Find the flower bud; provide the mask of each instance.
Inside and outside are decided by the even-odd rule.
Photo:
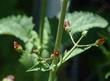
[[[14,49],[18,51],[19,52],[21,52],[23,49],[21,45],[19,44],[17,44],[19,43],[15,41],[13,42],[14,48]]]
[[[52,57],[58,57],[60,54],[60,52],[58,51],[54,51],[51,56]]]
[[[83,31],[82,34],[84,36],[86,36],[88,32],[89,31]]]
[[[64,27],[66,31],[70,32],[70,28],[71,30],[70,26],[70,22],[67,20],[65,20],[64,23]]]
[[[101,39],[96,40],[95,44],[99,46],[99,45],[103,45],[105,41],[104,38],[99,38]]]

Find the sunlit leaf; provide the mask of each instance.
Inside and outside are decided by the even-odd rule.
[[[50,52],[53,50],[53,47],[55,45],[51,45],[53,44],[52,38],[52,34],[50,33],[52,33],[51,29],[50,24],[47,18],[45,18],[44,30],[43,35],[43,45],[42,56],[45,57],[49,57]]]
[[[63,58],[63,62],[64,62],[77,55],[80,54],[85,51],[89,49],[91,46],[90,47],[82,48],[75,48],[70,54],[70,51],[67,51],[64,56]]]
[[[18,15],[19,16],[10,16],[6,18],[1,19],[0,22],[0,34],[3,34],[12,35],[24,41],[25,42],[29,40],[29,36],[28,36],[31,30],[33,29],[34,25],[32,22],[32,17],[30,17]]]
[[[71,33],[74,34],[74,33],[79,32],[90,29],[91,28],[96,27],[105,28],[108,24],[108,23],[105,19],[100,16],[93,13],[87,12],[83,12],[79,11],[81,12],[75,12],[71,14],[67,14],[66,17],[66,19],[70,22],[71,28]]]
[[[36,62],[39,62],[37,61],[38,59],[37,55],[34,54],[24,53],[23,54],[19,60],[25,67],[29,68],[33,66]]]

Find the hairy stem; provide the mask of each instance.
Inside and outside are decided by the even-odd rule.
[[[68,0],[63,0],[62,9],[61,10],[61,14],[58,27],[56,39],[55,46],[54,50],[60,51],[61,42],[63,33],[63,28],[65,16],[66,12],[67,4]],[[54,69],[50,71],[49,77],[48,81],[55,81],[56,80],[56,76],[57,66],[56,66],[53,68]],[[58,59],[54,58],[56,59],[53,59],[52,64],[53,65],[57,65],[58,61],[57,63]]]

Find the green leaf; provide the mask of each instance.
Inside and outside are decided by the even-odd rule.
[[[41,48],[40,41],[40,39],[36,31],[31,31],[29,35],[30,40],[29,38],[28,42],[25,43],[26,52],[27,50],[30,54],[31,52],[33,48],[33,47],[38,50]]]
[[[43,71],[49,71],[50,69],[50,65],[46,64],[48,63],[43,63],[39,61],[40,62],[35,63],[32,67],[27,70],[27,72],[34,71],[40,71],[38,70]]]
[[[79,32],[90,29],[91,28],[96,27],[105,28],[108,24],[108,22],[103,18],[95,14],[89,12],[85,12],[79,11],[81,12],[75,12],[71,14],[67,14],[66,17],[67,20],[69,20],[71,28],[71,33],[73,34],[77,32]]]
[[[63,58],[63,62],[65,62],[71,58],[76,56],[76,55],[80,54],[85,51],[89,49],[90,48],[92,47],[90,45],[89,47],[83,48],[76,48],[70,53],[72,54],[69,53],[70,51],[65,52],[65,54]]]
[[[50,28],[48,19],[46,17],[45,22],[44,27],[45,25],[44,29],[43,36],[43,43],[44,45],[48,44],[49,40],[50,42],[51,34],[51,29]]]
[[[36,54],[30,54],[25,52],[24,54],[23,52],[23,54],[19,60],[26,68],[29,68],[33,66],[37,61],[38,63],[37,59],[38,61],[38,58]]]
[[[42,57],[44,57],[45,58],[50,56],[50,53],[53,49],[54,45],[52,39],[52,34],[50,24],[47,18],[45,18],[44,30],[43,35],[43,44]]]
[[[24,42],[25,44],[26,51],[28,51],[30,53],[31,52],[33,47],[36,47],[38,50],[40,47],[40,40],[36,31],[33,30],[34,24],[32,22],[32,17],[28,17],[24,15],[24,16],[19,15],[17,16],[10,16],[6,18],[1,19],[0,22],[0,34],[3,34],[12,35],[18,38]]]
[[[31,53],[32,50],[34,46],[33,45],[31,42],[27,42],[25,45],[26,51],[30,53]]]
[[[25,42],[29,40],[30,39],[28,35],[32,29],[33,29],[34,25],[32,22],[32,17],[30,17],[18,15],[19,16],[10,16],[6,18],[1,19],[0,22],[0,34],[5,34],[12,35],[20,39]]]

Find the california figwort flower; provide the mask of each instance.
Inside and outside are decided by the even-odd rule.
[[[20,52],[24,49],[22,47],[18,42],[14,41],[13,43],[14,47],[14,49],[18,51],[19,52]]]
[[[52,57],[59,57],[60,53],[59,51],[54,51],[51,56]]]
[[[101,39],[96,40],[95,44],[98,46],[101,45],[103,45],[105,41],[104,38],[99,38]]]
[[[69,32],[70,30],[70,22],[67,20],[64,21],[64,26],[65,30]]]

